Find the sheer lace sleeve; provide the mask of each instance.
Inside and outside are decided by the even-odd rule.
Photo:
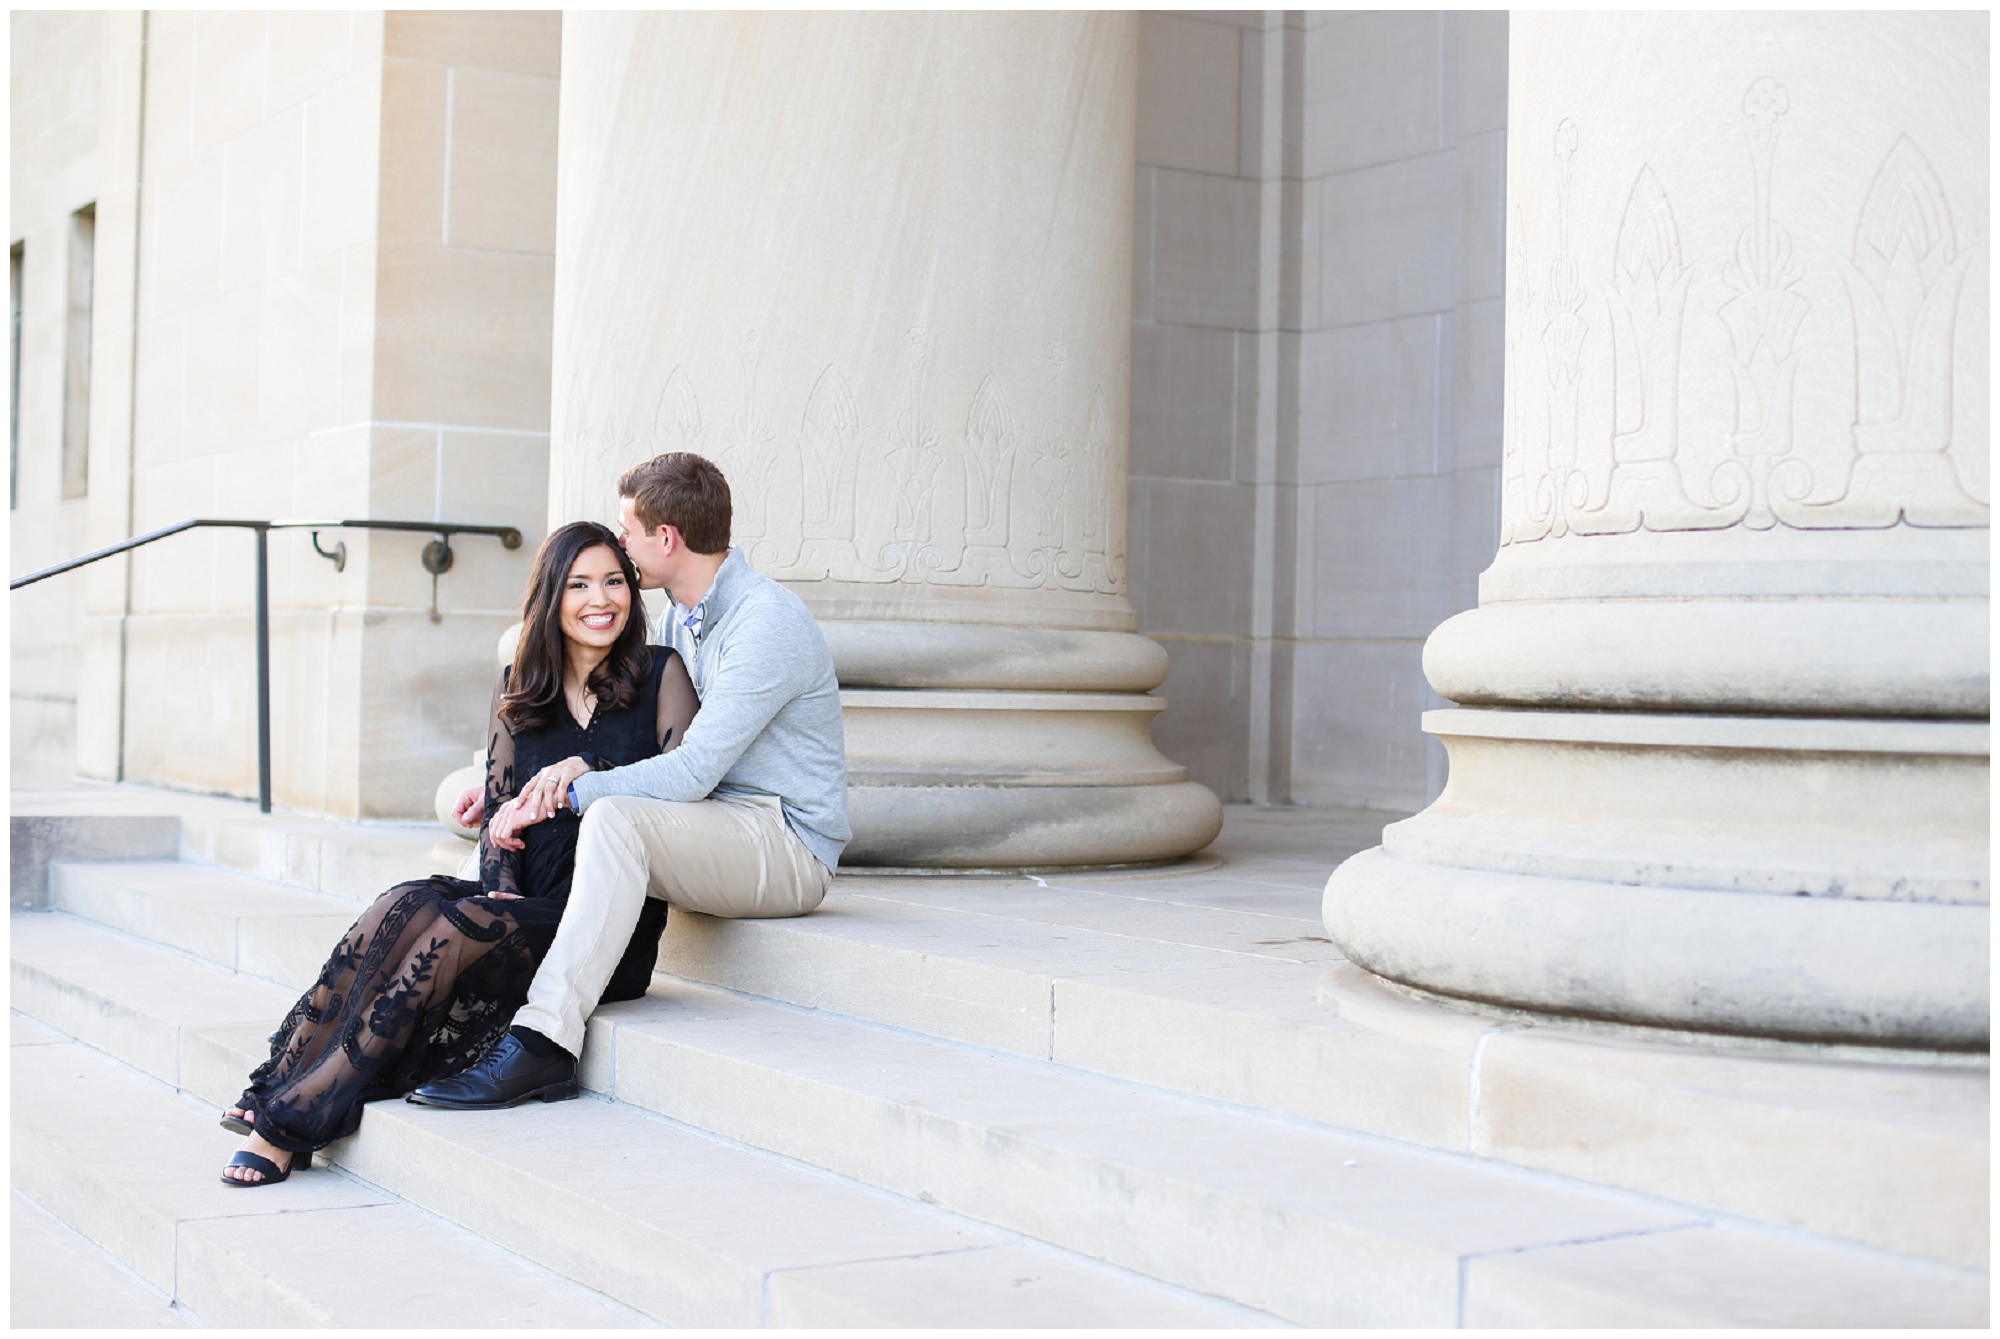
[[[484,891],[518,892],[517,862],[506,858],[513,853],[501,851],[489,842],[487,832],[490,822],[500,807],[515,797],[519,787],[515,771],[515,747],[513,737],[500,711],[509,671],[503,667],[497,676],[490,707],[484,807],[479,841],[481,884]]]
[[[655,736],[662,754],[678,747],[699,706],[699,702],[681,657],[669,650],[667,663],[663,666],[657,697]]]
[[[513,738],[500,712],[508,678],[508,670],[502,667],[496,679],[489,712],[489,732],[485,784],[485,815],[488,820],[497,808],[513,798],[517,791],[517,781],[514,774],[515,751]]]

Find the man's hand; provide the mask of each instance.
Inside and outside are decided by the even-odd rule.
[[[518,795],[500,808],[487,826],[488,839],[501,850],[520,850],[524,845],[517,835],[524,828],[549,817],[567,806],[566,788],[576,777],[593,770],[579,757],[573,757],[542,769],[523,787]],[[465,805],[467,797],[461,797],[460,804]]]
[[[452,811],[452,820],[463,828],[476,829],[482,824],[484,810],[484,786],[471,786],[459,797]]]
[[[534,799],[537,809],[552,812],[568,807],[567,792],[569,786],[576,778],[593,770],[581,757],[571,757],[544,768],[521,789],[522,799]]]

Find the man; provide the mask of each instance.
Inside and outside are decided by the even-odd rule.
[[[845,764],[838,687],[826,641],[802,600],[754,570],[729,543],[731,507],[727,482],[710,460],[676,451],[632,468],[619,481],[621,542],[647,588],[665,588],[673,603],[659,640],[681,653],[702,704],[677,750],[628,766],[594,773],[580,757],[557,764],[523,785],[529,808],[545,815],[567,805],[582,814],[571,895],[555,939],[508,1034],[466,1072],[416,1090],[410,1100],[468,1110],[574,1097],[586,1019],[616,967],[648,897],[723,918],[800,916],[820,905],[847,839]],[[461,822],[479,822],[478,797],[471,792],[460,801]]]

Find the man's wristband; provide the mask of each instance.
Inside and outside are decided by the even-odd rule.
[[[567,798],[569,806],[573,812],[581,813],[573,781],[567,785]]]

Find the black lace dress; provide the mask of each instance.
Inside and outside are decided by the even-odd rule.
[[[469,1067],[508,1026],[553,938],[569,893],[580,819],[566,810],[521,830],[522,850],[505,852],[492,844],[481,828],[479,883],[442,876],[397,885],[377,899],[337,943],[316,984],[297,1001],[271,1039],[271,1057],[253,1072],[240,1102],[260,1137],[291,1152],[315,1150],[357,1129],[363,1103],[396,1096]],[[514,735],[498,713],[506,672],[496,687],[491,715],[484,812],[487,823],[542,767],[578,755],[598,769],[631,763],[678,746],[697,706],[695,693],[677,654],[655,646],[638,702],[622,711],[599,710],[587,726],[578,726],[565,708],[555,727]],[[636,998],[646,992],[665,919],[666,903],[649,897],[637,929],[600,1002]]]

